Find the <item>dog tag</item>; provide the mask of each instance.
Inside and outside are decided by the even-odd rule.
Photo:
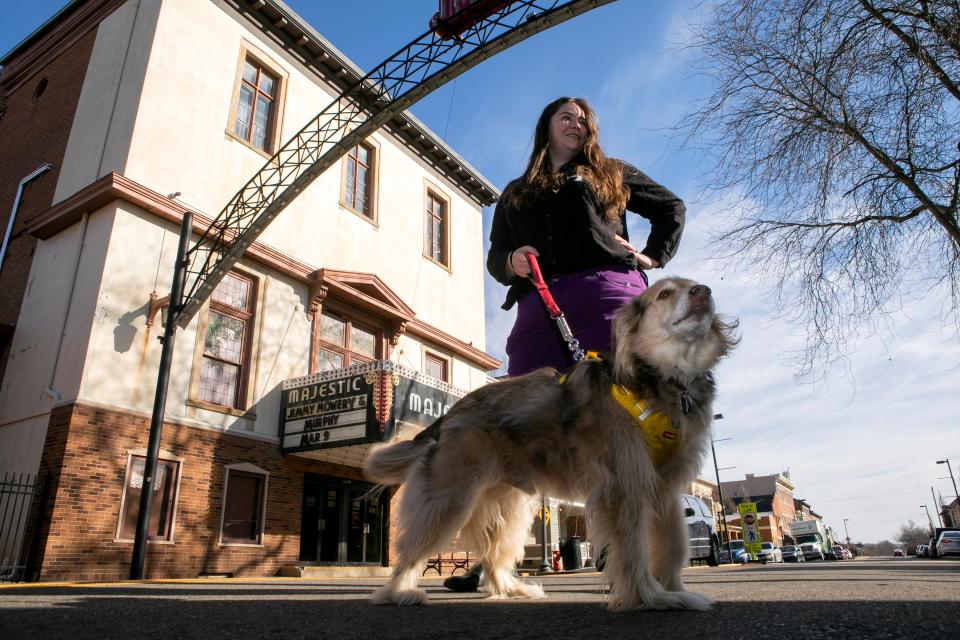
[[[680,401],[682,413],[685,415],[691,411],[692,407],[692,399],[686,391],[683,391],[680,396]]]

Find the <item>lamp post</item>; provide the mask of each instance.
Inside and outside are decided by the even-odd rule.
[[[850,546],[850,539],[848,530],[847,525],[848,520],[849,522],[849,518],[844,518],[843,520],[847,545],[848,549]]]
[[[936,461],[937,464],[946,464],[948,468],[949,475],[955,492],[955,497],[960,498],[960,493],[958,493],[957,485],[953,474],[949,459],[945,459]]]
[[[717,440],[714,440],[711,436],[711,448],[715,469],[719,499],[720,501],[722,522],[723,534],[726,540],[728,547],[728,562],[733,565],[733,555],[730,546],[730,538],[726,518],[724,502],[723,498],[715,449],[714,444]],[[713,420],[719,420],[723,419],[724,415],[719,413],[713,415]]]
[[[552,571],[548,557],[547,542],[548,524],[547,526],[548,512],[548,507],[547,498],[544,493],[541,497],[541,558],[540,573],[548,573]]]
[[[934,526],[933,521],[928,508],[926,504],[920,506],[925,509],[927,515],[930,528],[930,535],[933,536],[934,532]]]
[[[945,458],[944,460],[937,460],[936,463],[939,464],[946,464],[948,468],[949,475],[954,489],[954,495],[959,505],[960,503],[960,493],[958,493],[957,487],[949,460]],[[952,526],[957,526],[956,520],[954,516],[954,513],[951,509],[950,514]]]

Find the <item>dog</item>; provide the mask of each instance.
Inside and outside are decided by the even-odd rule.
[[[737,322],[719,319],[709,287],[683,278],[664,278],[620,309],[612,324],[612,351],[606,359],[587,359],[562,376],[550,368],[481,387],[462,398],[445,415],[411,440],[375,445],[364,465],[365,477],[382,485],[403,485],[395,544],[396,562],[390,581],[371,596],[373,603],[405,605],[426,604],[426,592],[417,588],[419,573],[427,558],[441,550],[459,532],[469,548],[477,550],[484,569],[483,587],[493,598],[544,598],[542,587],[522,581],[515,575],[541,494],[583,501],[593,548],[607,550],[605,573],[611,585],[607,606],[614,612],[641,609],[708,609],[712,602],[703,595],[686,591],[680,576],[688,558],[688,537],[679,497],[697,474],[708,450],[715,385],[711,370],[737,344]],[[678,437],[670,457],[655,465],[652,450],[635,418],[610,392],[615,389],[632,391],[643,410],[669,422]]]

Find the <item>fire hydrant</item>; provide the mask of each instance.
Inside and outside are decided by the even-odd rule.
[[[553,550],[553,570],[557,571],[561,570],[561,554],[559,550]]]

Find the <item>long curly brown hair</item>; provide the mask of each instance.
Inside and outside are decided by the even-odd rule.
[[[624,213],[630,190],[623,184],[621,165],[606,157],[599,144],[598,137],[598,122],[594,112],[585,99],[572,97],[561,97],[548,104],[539,117],[535,131],[533,149],[523,176],[514,187],[511,194],[512,204],[518,208],[523,208],[547,190],[556,190],[564,178],[564,173],[553,171],[548,154],[550,118],[565,104],[574,103],[583,110],[586,118],[586,134],[583,148],[571,161],[576,167],[576,174],[589,180],[602,206],[607,219],[616,220]]]

